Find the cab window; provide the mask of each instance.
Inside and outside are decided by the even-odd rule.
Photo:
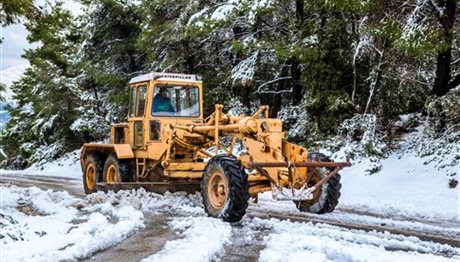
[[[146,85],[142,85],[132,88],[130,95],[129,117],[140,117],[144,116],[145,108],[146,101],[147,87]]]
[[[199,91],[198,86],[180,85],[156,85],[154,89],[152,108],[152,116],[168,116],[191,117],[198,117],[200,114]]]

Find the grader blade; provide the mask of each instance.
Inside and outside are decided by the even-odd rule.
[[[97,183],[97,189],[106,192],[110,190],[116,192],[122,190],[130,190],[135,189],[141,187],[148,191],[160,194],[163,194],[167,192],[176,192],[183,191],[192,194],[200,190],[200,182],[125,182],[123,183]]]
[[[287,162],[250,162],[250,166],[257,169],[261,174],[266,175],[270,182],[275,184],[272,190],[273,199],[281,201],[307,201],[313,199],[313,192],[318,188],[329,181],[333,176],[337,175],[339,171],[343,168],[352,165],[348,160],[345,162],[323,162],[319,161],[311,162],[299,162],[295,163]],[[268,176],[267,172],[262,172],[263,168],[273,168],[276,167],[278,168],[283,167],[288,167],[288,173],[290,177],[290,181],[292,181],[292,168],[301,167],[305,167],[312,168],[313,170],[324,167],[329,168],[334,168],[331,172],[327,173],[324,178],[323,178],[311,187],[307,185],[308,181],[304,182],[300,189],[296,189],[291,183],[291,189],[284,188],[276,183],[275,181]]]

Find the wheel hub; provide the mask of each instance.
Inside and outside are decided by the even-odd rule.
[[[210,202],[213,208],[218,209],[219,209],[223,208],[226,202],[228,194],[228,184],[227,179],[221,172],[217,171],[211,175],[208,186],[208,194]]]
[[[91,163],[87,166],[86,173],[86,184],[89,189],[94,189],[95,185],[96,177],[95,167],[93,163]]]
[[[111,165],[110,165],[107,171],[107,181],[105,182],[110,183],[115,183],[119,182],[117,180],[117,175],[115,166]]]

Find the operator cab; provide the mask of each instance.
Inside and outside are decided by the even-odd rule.
[[[154,87],[152,108],[151,112],[152,116],[187,117],[199,117],[200,111],[199,89],[196,85],[176,84],[156,84]]]
[[[129,82],[132,88],[130,96],[129,118],[142,117],[175,117],[202,118],[202,110],[201,106],[202,96],[202,86],[201,77],[196,75],[175,74],[167,73],[153,73],[142,75],[134,78]]]
[[[130,143],[134,148],[143,149],[147,149],[149,144],[162,141],[166,139],[163,134],[166,128],[169,123],[178,123],[183,121],[187,122],[191,120],[202,121],[203,117],[202,98],[202,84],[201,77],[197,75],[162,73],[153,72],[148,74],[143,75],[133,78],[129,83],[131,87],[130,94],[130,100],[128,120],[129,130],[133,130],[135,134],[130,134]]]

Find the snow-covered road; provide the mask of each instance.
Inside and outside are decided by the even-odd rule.
[[[80,180],[5,174],[0,177],[2,202],[1,219],[2,234],[1,261],[49,261],[86,259],[90,261],[243,261],[303,261],[307,260],[340,261],[458,261],[460,257],[458,221],[428,221],[407,216],[390,217],[371,213],[364,214],[355,210],[339,209],[333,213],[321,216],[297,212],[291,203],[271,201],[265,194],[257,204],[251,202],[248,214],[240,223],[230,224],[205,216],[199,195],[172,194],[158,195],[141,190],[104,193],[100,192],[84,197]],[[453,240],[440,243],[439,239]]]

